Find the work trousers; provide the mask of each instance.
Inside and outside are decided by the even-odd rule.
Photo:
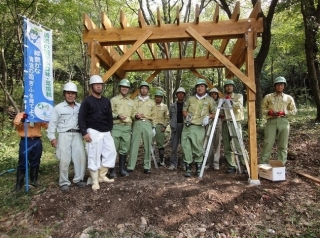
[[[100,166],[110,168],[114,168],[117,154],[113,138],[112,137],[110,132],[100,132],[91,128],[88,128],[87,132],[89,133],[92,141],[90,142],[86,142],[86,148],[88,156],[88,169],[93,171],[97,171],[100,167]]]
[[[69,168],[71,160],[72,160],[74,167],[74,175],[73,182],[76,183],[80,182],[84,178],[86,166],[86,159],[83,141],[81,133],[73,132],[68,132],[64,133],[59,133],[58,142],[58,146],[56,150],[56,155],[60,162],[59,169],[59,185],[61,186],[65,185],[69,186],[71,183],[69,180]]]
[[[24,170],[26,169],[26,165],[25,161],[27,152],[28,164],[30,168],[36,167],[40,165],[40,159],[42,155],[42,142],[40,137],[35,138],[27,138],[27,146],[26,148],[25,142],[25,138],[21,138],[19,145],[19,157],[17,170]]]
[[[151,167],[150,152],[151,154],[151,146],[153,134],[152,133],[152,126],[150,122],[149,121],[137,120],[138,121],[134,121],[133,126],[132,138],[131,142],[130,151],[128,162],[127,169],[134,170],[137,160],[139,148],[140,143],[142,138],[144,146],[144,169],[150,169]]]
[[[129,152],[131,139],[131,135],[132,129],[131,124],[114,124],[112,132],[112,136],[115,144],[115,147],[118,153],[122,155],[127,155]]]
[[[199,125],[190,125],[189,127],[185,126],[184,127],[182,131],[181,139],[181,143],[184,155],[184,162],[188,164],[190,164],[194,161],[196,163],[202,163],[203,161],[203,145],[205,133],[205,129],[203,126]]]
[[[177,123],[176,129],[175,131],[171,131],[171,139],[170,137],[171,148],[170,163],[176,166],[178,165],[178,154],[177,156],[178,147],[181,142],[181,136],[183,128],[183,123]]]
[[[261,163],[269,163],[269,160],[271,156],[273,146],[276,140],[277,144],[277,147],[278,151],[277,156],[277,160],[281,161],[284,165],[287,161],[287,156],[288,140],[290,129],[290,125],[288,119],[283,117],[278,117],[280,118],[272,118],[267,120],[266,126],[264,132],[264,142],[261,154]]]
[[[161,124],[157,124],[156,127],[156,133],[155,138],[156,144],[158,149],[164,149],[165,139],[165,131],[162,131],[163,127],[163,125]]]

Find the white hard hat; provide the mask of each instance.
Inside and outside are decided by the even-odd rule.
[[[73,82],[69,82],[65,84],[63,89],[64,91],[77,92],[78,91],[77,88],[76,84],[72,83]]]
[[[176,93],[181,92],[186,93],[185,89],[183,87],[179,87],[176,92]]]
[[[209,91],[209,93],[216,92],[214,93],[219,93],[219,92],[217,88],[213,88]]]
[[[89,85],[101,83],[103,83],[103,79],[98,75],[92,75],[90,78]]]

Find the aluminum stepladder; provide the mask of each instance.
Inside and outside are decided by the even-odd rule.
[[[225,114],[225,117],[231,139],[230,145],[234,155],[237,165],[239,173],[243,173],[241,168],[239,159],[239,155],[242,155],[245,163],[246,168],[248,172],[249,178],[250,176],[249,157],[244,145],[241,132],[236,121],[230,99],[219,99],[218,105],[213,123],[209,124],[206,134],[204,142],[204,158],[201,169],[199,177],[202,178],[207,160],[210,152],[212,141],[214,137],[215,129],[219,118],[220,110],[223,109]],[[236,149],[234,140],[238,140],[241,150],[242,151],[236,151]],[[235,129],[236,134],[234,135],[232,128],[232,123]]]

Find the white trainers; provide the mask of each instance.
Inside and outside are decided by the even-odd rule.
[[[172,163],[168,169],[171,170],[175,170],[176,168],[177,167],[173,164]]]

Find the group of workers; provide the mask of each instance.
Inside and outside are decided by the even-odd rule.
[[[228,166],[227,173],[236,173],[237,166],[232,155],[233,152],[230,145],[231,139],[223,109],[219,115],[215,115],[219,99],[219,91],[213,87],[207,94],[207,85],[205,80],[197,79],[195,86],[195,95],[187,98],[185,88],[179,87],[176,92],[176,101],[168,107],[163,102],[164,93],[160,90],[155,91],[155,100],[150,98],[149,93],[150,88],[148,82],[142,82],[139,86],[140,93],[133,101],[130,97],[129,93],[131,86],[129,80],[123,78],[119,84],[119,94],[110,100],[103,96],[103,79],[98,75],[92,75],[90,79],[91,96],[86,97],[80,104],[76,101],[78,89],[76,85],[71,82],[66,83],[63,89],[64,101],[54,107],[48,124],[28,122],[27,137],[25,137],[24,122],[27,118],[27,114],[23,112],[17,114],[14,123],[21,138],[19,149],[19,158],[15,191],[20,191],[24,184],[26,169],[24,153],[28,153],[30,172],[30,185],[38,186],[38,174],[42,150],[41,135],[41,128],[47,129],[47,135],[52,145],[56,150],[56,156],[59,160],[59,186],[62,191],[68,191],[71,184],[69,180],[69,167],[72,160],[74,167],[73,183],[79,187],[83,187],[87,184],[84,180],[86,163],[91,177],[92,190],[98,190],[101,182],[113,182],[118,175],[127,176],[135,170],[140,144],[142,139],[144,148],[143,169],[144,174],[151,174],[151,156],[154,152],[152,146],[155,142],[158,150],[158,164],[163,167],[166,163],[164,155],[166,129],[169,124],[171,130],[170,143],[171,152],[169,170],[176,170],[179,163],[185,171],[184,176],[189,178],[192,174],[192,165],[194,164],[196,177],[200,175],[204,152],[203,146],[206,130],[211,120],[218,116],[212,147],[208,159],[207,167],[219,171],[220,148],[221,137]],[[284,77],[277,77],[274,82],[275,92],[265,96],[262,105],[262,110],[267,119],[264,142],[259,163],[268,163],[274,143],[277,140],[278,151],[277,158],[285,164],[287,157],[288,138],[290,129],[288,116],[293,115],[297,112],[292,96],[282,93],[287,83]],[[234,92],[235,85],[233,80],[226,80],[224,84],[224,91],[223,98],[230,101],[237,124],[241,131],[241,122],[244,118],[243,107],[243,96]],[[178,147],[181,143],[183,158],[178,159]],[[115,170],[117,154],[119,162],[119,171]],[[235,146],[239,152],[239,142],[235,140]],[[231,131],[236,129],[231,125]]]

